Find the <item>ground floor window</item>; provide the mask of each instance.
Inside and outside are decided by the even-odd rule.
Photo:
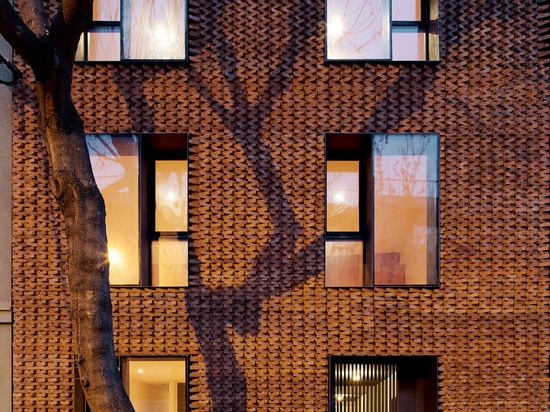
[[[330,412],[437,412],[437,358],[433,356],[407,356],[403,357],[369,356],[331,356],[330,361]]]
[[[186,412],[188,408],[188,359],[184,357],[125,357],[120,359],[120,369],[124,386],[128,394],[136,412]],[[78,372],[75,372],[76,376],[75,389],[75,412],[86,412],[90,411],[85,399],[83,391],[79,381]]]

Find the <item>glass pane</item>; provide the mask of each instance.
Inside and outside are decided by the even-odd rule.
[[[426,33],[418,28],[416,27],[394,27],[392,34],[392,59],[398,61],[419,61],[426,60]]]
[[[127,364],[128,371],[126,372],[128,377],[126,382],[128,394],[136,412],[152,412],[156,411],[177,412],[184,412],[186,403],[186,359],[163,359],[159,358],[143,359],[130,358]]]
[[[344,363],[334,365],[334,374],[333,379],[334,391],[335,411],[340,412],[370,411],[383,412],[397,412],[398,408],[397,390],[398,386],[397,373],[397,365],[393,364],[345,364]]]
[[[359,231],[359,161],[327,161],[327,231],[332,232],[338,232]]]
[[[123,4],[124,50],[124,57],[128,59],[182,59],[186,57],[185,43],[187,20],[186,4],[184,0],[125,0]]]
[[[186,160],[155,161],[156,174],[155,187],[155,231],[160,232],[166,231],[173,232],[187,232],[188,228],[188,206],[187,195],[188,173],[188,165]]]
[[[374,139],[373,153],[374,197],[374,270],[376,284],[434,284],[437,280],[437,224],[438,174],[438,139],[436,135],[377,135]]]
[[[139,284],[139,242],[138,197],[138,146],[136,137],[112,137],[108,135],[88,135],[87,139],[93,171],[98,186],[105,200],[107,233],[110,265],[110,284]]]
[[[421,0],[392,0],[392,21],[421,21]]]
[[[100,31],[96,32],[88,32],[88,61],[116,61],[120,60],[120,33],[117,31]]]
[[[327,0],[327,59],[390,59],[390,29],[389,0]]]
[[[96,0],[93,2],[93,6],[92,19],[95,21],[120,21],[120,0]]]
[[[171,238],[161,237],[160,239],[153,241],[151,245],[152,265],[152,286],[188,286],[188,242],[184,240],[180,240],[176,238]]]
[[[326,241],[325,259],[326,263],[325,272],[325,285],[328,287],[363,286],[363,241]]]
[[[84,52],[84,34],[81,34],[77,48],[75,56],[75,61],[83,61],[85,57]]]

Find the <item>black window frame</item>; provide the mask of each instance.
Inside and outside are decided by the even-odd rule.
[[[125,361],[133,359],[144,359],[164,361],[165,360],[185,360],[185,376],[186,380],[185,385],[185,411],[189,411],[190,397],[190,355],[156,355],[136,355],[117,356],[118,370],[125,389],[128,393],[129,389],[125,380],[125,374],[124,365]],[[77,362],[74,362],[74,369],[73,373],[74,377],[73,394],[74,408],[75,412],[92,412],[86,400],[80,377],[78,370]]]
[[[161,134],[142,134],[140,148],[140,174],[146,178],[140,178],[140,192],[147,195],[140,195],[140,255],[145,258],[140,261],[140,285],[152,286],[152,242],[167,235],[178,240],[189,242],[189,216],[187,224],[188,232],[179,231],[163,232],[155,231],[155,161],[160,160],[186,160],[189,166],[188,135],[180,133],[163,133]],[[189,206],[189,190],[187,196],[187,203]],[[188,287],[187,283],[177,287]],[[157,287],[171,287],[169,286],[153,286]]]
[[[324,284],[326,288],[347,288],[351,287],[372,288],[382,287],[387,288],[440,288],[440,268],[439,264],[440,246],[440,194],[439,151],[436,160],[438,189],[434,214],[435,222],[434,226],[436,231],[435,236],[436,240],[434,261],[436,265],[434,274],[427,276],[426,284],[390,284],[376,283],[374,261],[375,252],[374,247],[374,178],[371,172],[373,168],[372,164],[374,139],[383,136],[416,136],[429,135],[437,137],[437,146],[440,147],[440,138],[438,133],[338,133],[333,132],[325,134],[325,182],[327,182],[327,162],[333,160],[344,160],[359,161],[359,232],[335,232],[327,230],[327,213],[328,185],[325,185],[325,257],[326,255],[326,243],[332,241],[362,241],[363,263],[363,286],[337,286]]]
[[[114,138],[137,137],[138,167],[138,223],[139,243],[138,248],[139,260],[139,284],[112,284],[111,287],[126,287],[185,288],[189,287],[189,267],[187,273],[187,285],[153,285],[152,264],[152,242],[163,236],[167,235],[189,243],[189,213],[187,217],[187,232],[176,231],[172,232],[159,232],[155,230],[155,160],[186,160],[189,169],[189,134],[185,133],[104,133]],[[189,212],[189,172],[188,174],[187,208]],[[86,136],[102,135],[100,133],[90,133]]]
[[[400,63],[436,63],[440,61],[439,44],[439,0],[421,0],[421,21],[405,21],[393,20],[392,15],[391,0],[385,0],[389,2],[389,9],[390,29],[389,38],[390,58],[328,58],[328,37],[329,24],[327,3],[332,0],[325,0],[325,64],[351,64],[359,62]],[[404,27],[417,28],[425,31],[426,35],[425,46],[426,59],[418,60],[402,60],[393,58],[393,32],[395,28],[406,28]]]
[[[173,360],[185,360],[185,406],[184,410],[189,411],[190,395],[190,355],[157,355],[153,354],[151,355],[131,355],[121,356],[118,358],[119,364],[119,368],[124,387],[130,397],[130,391],[128,385],[126,372],[128,372],[125,368],[127,362],[134,360],[168,361]]]
[[[437,412],[439,395],[438,390],[438,355],[329,355],[329,412],[337,412],[336,404],[337,400],[336,393],[336,387],[339,382],[335,377],[337,365],[397,365],[397,412]],[[411,399],[418,399],[412,403]]]
[[[108,21],[98,20],[93,20],[91,12],[87,23],[84,28],[81,37],[81,41],[83,45],[83,58],[79,59],[75,58],[75,63],[79,64],[90,63],[122,63],[126,62],[131,63],[156,63],[160,62],[175,63],[179,62],[184,63],[189,63],[189,0],[184,0],[185,4],[186,26],[184,43],[185,51],[185,57],[178,59],[159,58],[149,59],[136,59],[124,57],[124,39],[123,32],[124,28],[122,23],[124,15],[123,2],[133,0],[119,0],[120,6],[120,15],[119,20]],[[116,32],[120,33],[120,58],[117,60],[109,60],[105,59],[99,60],[88,60],[88,33],[98,33],[100,32]]]

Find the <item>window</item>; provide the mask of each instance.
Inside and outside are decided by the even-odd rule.
[[[422,286],[438,284],[438,236],[439,152],[438,135],[431,134],[327,134],[326,139],[326,185],[325,286],[330,287],[394,286]]]
[[[122,372],[124,385],[136,412],[164,411],[177,412],[185,412],[187,408],[187,358],[140,358],[122,358]]]
[[[326,60],[381,60],[404,61],[435,61],[439,59],[438,13],[437,0],[326,0]]]
[[[173,286],[188,286],[188,181],[187,136],[180,134],[123,135],[99,134],[88,135],[87,139],[94,176],[105,201],[110,268],[110,281],[112,285]]]
[[[188,408],[188,359],[184,357],[130,357],[120,359],[120,369],[124,386],[136,412],[166,411],[175,412],[186,412]],[[75,412],[90,412],[81,386],[78,382],[75,386]],[[78,371],[75,367],[75,378],[79,381]]]
[[[437,357],[432,356],[376,357],[372,356],[331,356],[330,361],[330,412],[350,412],[354,411],[377,412],[436,412],[438,404],[437,399]]]
[[[95,0],[93,6],[91,20],[85,29],[78,47],[75,60],[80,61],[109,61],[132,60],[183,60],[187,58],[187,0],[152,0],[148,1],[128,0]]]

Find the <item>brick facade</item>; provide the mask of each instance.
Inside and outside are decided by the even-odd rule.
[[[440,2],[440,63],[324,64],[324,1],[190,1],[190,64],[87,64],[76,67],[72,94],[88,132],[182,132],[190,134],[190,286],[186,288],[113,288],[115,338],[118,355],[190,355],[190,408],[194,411],[323,411],[328,409],[328,355],[438,355],[440,411],[550,411],[549,376],[550,337],[549,294],[550,130],[548,42],[550,11],[547,1],[501,1],[461,0]],[[324,134],[328,132],[431,132],[440,134],[440,288],[324,288]],[[14,88],[13,143],[13,381],[14,411],[73,410],[73,369],[63,222],[49,189],[45,150],[37,130],[36,105],[28,78]]]

